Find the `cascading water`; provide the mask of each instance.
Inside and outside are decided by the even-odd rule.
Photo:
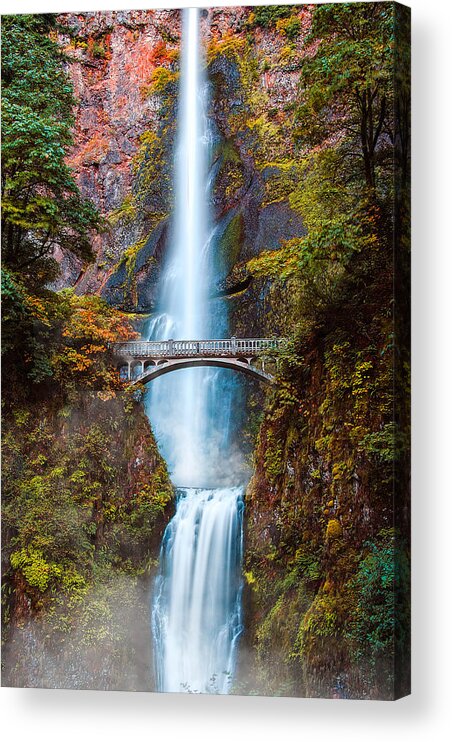
[[[147,411],[177,490],[176,514],[166,529],[162,544],[160,572],[156,581],[152,612],[152,621],[158,690],[227,693],[231,687],[237,641],[241,631],[241,572],[243,487],[218,487],[229,480],[234,469],[232,450],[229,446],[229,421],[234,392],[230,371],[195,368],[176,371],[153,381],[147,394]],[[160,288],[160,313],[150,319],[146,334],[149,339],[198,339],[221,336],[227,329],[226,313],[219,306],[213,311],[207,311],[209,289],[213,286],[215,233],[209,219],[209,167],[211,140],[207,111],[208,90],[201,62],[198,9],[184,10],[178,122],[178,139],[175,163],[175,201],[171,246]]]
[[[156,659],[158,688],[164,691],[181,691],[227,693],[230,687],[234,668],[236,644],[241,631],[242,488],[211,489],[179,489],[176,514],[166,529],[162,549],[160,574],[157,579],[153,621],[157,654]]]

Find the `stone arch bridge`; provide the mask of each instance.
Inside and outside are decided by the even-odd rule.
[[[122,378],[130,380],[132,384],[147,383],[160,376],[179,369],[204,366],[229,368],[246,374],[266,383],[273,384],[275,380],[273,375],[265,369],[265,361],[269,359],[271,353],[283,345],[286,341],[282,339],[259,338],[243,339],[233,337],[229,339],[194,340],[136,341],[115,344],[113,348],[117,361],[117,366]]]

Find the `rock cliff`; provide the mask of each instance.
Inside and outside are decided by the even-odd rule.
[[[85,269],[76,260],[58,254],[63,270],[58,286],[75,284],[77,292],[98,292],[111,303],[128,311],[150,312],[155,305],[157,279],[168,242],[168,222],[172,201],[171,179],[176,121],[178,63],[181,29],[180,11],[151,10],[64,15],[72,31],[59,39],[71,60],[67,67],[79,102],[76,112],[75,145],[69,159],[83,193],[95,202],[105,219],[105,228],[95,239],[96,262]],[[296,96],[298,68],[286,36],[278,30],[253,25],[249,7],[205,10],[202,21],[210,85],[213,147],[212,178],[218,261],[218,279],[211,296],[229,300],[232,330],[249,335],[260,331],[267,288],[254,280],[246,268],[247,261],[264,250],[279,248],[281,241],[304,234],[300,216],[291,209],[285,199],[269,195],[270,186],[279,176],[278,163],[272,161],[276,143],[271,142],[277,128]],[[310,10],[299,10],[299,28],[303,33],[309,26]],[[247,309],[248,323],[240,320]],[[296,45],[302,45],[302,32]]]
[[[71,32],[60,37],[60,42],[69,59],[68,70],[78,103],[75,113],[75,144],[69,158],[69,165],[74,169],[82,193],[93,200],[105,219],[104,230],[93,240],[97,261],[86,269],[66,256],[59,255],[63,267],[60,285],[76,284],[79,293],[104,293],[115,304],[124,303],[124,297],[110,296],[106,285],[111,274],[125,269],[124,282],[128,277],[130,251],[150,229],[153,219],[146,210],[134,208],[133,197],[136,186],[138,164],[136,160],[143,135],[149,132],[158,132],[162,121],[158,95],[149,92],[152,76],[165,63],[169,68],[177,64],[180,33],[180,17],[178,11],[148,10],[149,11],[99,12],[65,15],[64,20]],[[154,264],[147,255],[145,261],[134,266],[134,282],[140,283],[144,276],[153,283]]]

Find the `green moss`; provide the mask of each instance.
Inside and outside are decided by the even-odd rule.
[[[10,559],[11,565],[13,569],[21,572],[29,586],[33,588],[37,588],[42,593],[46,591],[52,580],[60,578],[62,574],[62,570],[61,566],[54,563],[46,561],[41,550],[30,547],[12,553]]]
[[[145,97],[152,95],[166,96],[169,92],[173,90],[174,86],[177,82],[179,77],[179,72],[169,69],[166,67],[158,67],[153,70],[150,83],[143,88],[142,92]]]
[[[150,235],[148,234],[126,249],[121,260],[125,265],[127,273],[130,280],[133,276],[135,271],[137,257],[141,251],[145,246],[148,240]]]
[[[374,329],[373,342],[352,343],[343,332],[333,332],[326,338],[321,352],[308,343],[303,344],[299,361],[296,355],[286,364],[280,363],[279,373],[291,384],[275,393],[269,401],[256,452],[256,473],[253,481],[252,514],[249,520],[247,570],[254,574],[253,598],[256,602],[256,631],[257,675],[271,685],[268,668],[271,635],[273,639],[272,653],[283,663],[288,657],[288,635],[281,631],[282,613],[290,611],[299,589],[303,587],[307,602],[295,633],[290,629],[292,662],[286,665],[287,675],[294,684],[305,683],[310,695],[330,695],[338,674],[346,675],[356,697],[370,692],[366,682],[375,684],[375,694],[391,694],[385,673],[390,665],[377,653],[378,631],[386,631],[386,625],[375,608],[375,665],[369,664],[369,648],[358,649],[354,629],[359,601],[356,590],[362,590],[367,574],[375,589],[379,567],[375,556],[362,549],[362,536],[390,516],[391,499],[387,494],[392,475],[391,460],[394,454],[394,432],[390,400],[392,392],[390,356],[381,351],[388,341],[384,322]],[[278,591],[269,589],[265,580],[278,582]],[[273,559],[269,560],[268,532],[273,534],[271,541]],[[363,503],[372,503],[372,509],[363,510]],[[370,599],[367,591],[362,606]],[[390,567],[389,545],[386,555]]]
[[[285,18],[291,14],[293,10],[291,6],[282,6],[273,5],[269,6],[257,6],[252,9],[248,17],[247,24],[251,29],[257,26],[264,28],[271,28],[276,26],[278,19]]]
[[[5,437],[3,457],[3,525],[15,533],[14,543],[4,543],[4,553],[11,566],[3,575],[7,584],[20,574],[16,590],[28,592],[30,616],[39,610],[47,620],[54,621],[54,630],[70,632],[75,619],[74,610],[84,610],[89,592],[95,590],[97,567],[102,564],[103,578],[114,579],[115,571],[127,569],[132,575],[145,570],[152,551],[158,549],[161,524],[173,496],[172,486],[145,417],[138,403],[132,400],[133,407],[128,414],[125,407],[130,402],[128,393],[104,401],[93,392],[83,395],[83,416],[79,415],[80,399],[71,406],[61,407],[58,400],[39,404],[39,414],[32,412],[26,434],[21,436],[17,447],[10,445]],[[16,431],[10,442],[16,441],[19,427],[12,416],[5,420],[4,429]],[[28,454],[18,475],[17,462],[24,461],[24,451]]]
[[[243,56],[243,53],[246,47],[246,40],[233,33],[227,33],[221,38],[212,37],[207,50],[207,60],[209,65],[219,56],[224,56],[232,61],[236,61]]]
[[[390,463],[396,459],[398,452],[404,450],[407,442],[399,437],[394,421],[384,425],[381,430],[360,435],[359,449],[368,455],[373,456],[385,463]]]
[[[256,583],[256,580],[252,572],[250,571],[244,571],[244,576],[248,585],[252,585]]]
[[[306,644],[314,638],[323,637],[321,638],[333,637],[337,635],[339,629],[338,614],[335,595],[328,592],[321,592],[316,597],[306,614],[300,625],[299,633],[297,638],[298,642],[298,646],[302,655],[307,648]]]
[[[295,41],[300,34],[301,28],[301,21],[296,15],[292,15],[287,18],[281,18],[276,22],[276,26],[277,30],[281,32],[291,41]]]
[[[282,442],[277,438],[271,429],[268,429],[266,436],[266,443],[264,461],[265,470],[270,482],[274,483],[284,473],[285,465]]]
[[[239,213],[232,218],[225,230],[219,243],[219,250],[221,257],[222,264],[228,273],[239,260],[243,242],[243,216]]]
[[[130,194],[125,197],[125,198],[121,205],[115,210],[109,214],[107,218],[110,225],[114,227],[120,224],[125,226],[133,221],[137,215],[137,208],[134,196]]]
[[[168,215],[172,204],[172,186],[171,182],[172,164],[172,157],[171,146],[174,121],[157,133],[153,130],[146,131],[141,135],[139,147],[133,161],[133,165],[136,178],[136,192],[134,196],[136,206],[146,217],[147,224],[152,228]]]
[[[326,532],[326,537],[327,541],[332,541],[341,537],[342,533],[342,528],[340,522],[336,519],[330,519],[328,522]]]
[[[16,424],[21,427],[27,425],[30,418],[30,411],[25,409],[17,409],[13,412]]]
[[[88,47],[92,56],[97,59],[106,59],[108,55],[108,51],[106,47],[103,42],[95,41]]]

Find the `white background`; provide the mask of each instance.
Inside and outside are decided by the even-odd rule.
[[[1,732],[6,740],[68,740],[134,740],[192,740],[282,742],[287,739],[338,742],[372,742],[452,740],[451,658],[452,622],[450,555],[452,544],[452,493],[449,485],[452,451],[450,432],[452,371],[451,345],[452,249],[451,152],[452,128],[451,93],[452,3],[448,0],[409,0],[413,13],[413,357],[414,370],[413,409],[413,526],[414,548],[413,573],[413,696],[396,703],[255,698],[6,689],[0,691]],[[1,12],[74,11],[109,9],[148,8],[158,4],[113,0],[1,0]],[[181,7],[181,3],[164,1],[162,7]],[[238,5],[233,2],[221,2],[217,5]]]

